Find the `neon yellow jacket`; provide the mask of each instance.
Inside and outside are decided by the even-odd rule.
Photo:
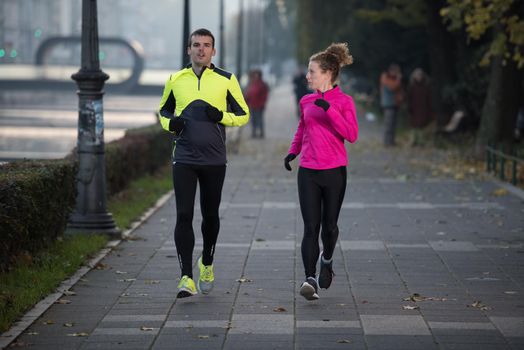
[[[241,126],[247,123],[249,119],[249,110],[237,80],[233,74],[217,68],[213,65],[209,68],[205,67],[199,78],[194,72],[190,64],[185,68],[171,75],[166,82],[160,106],[160,123],[164,129],[175,134],[173,161],[187,164],[216,165],[226,164],[225,126]],[[224,113],[222,119],[218,124],[208,119],[206,112],[206,107],[211,105]],[[174,118],[182,118],[185,122],[184,127],[179,133],[175,133],[170,121]]]

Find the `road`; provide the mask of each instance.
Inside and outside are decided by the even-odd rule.
[[[20,92],[4,93],[0,96],[0,161],[28,158],[33,159],[48,159],[61,158],[68,154],[76,145],[78,113],[78,97],[75,92]],[[156,119],[154,112],[158,107],[160,96],[136,96],[108,95],[104,96],[104,121],[105,127],[104,134],[106,143],[119,138],[123,136],[126,129],[139,127],[155,123]]]

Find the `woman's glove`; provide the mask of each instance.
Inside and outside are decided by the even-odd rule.
[[[314,102],[314,104],[320,107],[325,111],[326,111],[326,113],[330,106],[329,102],[324,99],[316,99]]]
[[[289,163],[296,158],[296,155],[291,153],[287,155],[284,160],[284,164],[285,168],[289,171],[292,171],[292,169]]]

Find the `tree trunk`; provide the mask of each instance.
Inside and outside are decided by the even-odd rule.
[[[440,15],[440,9],[445,5],[445,1],[439,0],[426,0],[428,8],[427,15],[427,23],[426,28],[429,41],[429,51],[432,85],[432,97],[433,107],[437,120],[437,125],[441,127],[447,123],[452,111],[445,104],[442,97],[442,91],[445,86],[457,79],[454,73],[455,62],[454,64],[454,45],[455,39],[447,30]]]
[[[515,63],[510,60],[504,65],[502,56],[493,57],[491,64],[490,80],[486,99],[483,106],[480,124],[476,139],[476,152],[479,157],[483,154],[485,146],[489,143],[501,143],[507,145],[513,142],[513,135],[520,98],[522,95],[522,80],[523,74],[522,70],[518,70]]]

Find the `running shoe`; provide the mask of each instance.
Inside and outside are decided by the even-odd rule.
[[[189,277],[185,274],[181,279],[178,285],[178,289],[177,298],[184,298],[192,296],[197,294],[197,292],[194,281]]]
[[[203,265],[201,256],[198,261],[198,265],[200,273],[200,275],[197,283],[199,291],[204,294],[208,294],[213,289],[214,281],[214,276],[213,265]]]
[[[319,299],[319,295],[317,294],[318,290],[318,285],[316,279],[312,277],[308,277],[305,282],[301,285],[300,290],[300,295],[302,295],[305,299],[310,300],[315,300]]]
[[[332,268],[333,261],[331,258],[331,262],[327,263],[324,259],[323,255],[321,252],[320,259],[320,271],[318,281],[319,287],[323,289],[328,289],[330,286],[332,282],[333,276],[335,275]]]

